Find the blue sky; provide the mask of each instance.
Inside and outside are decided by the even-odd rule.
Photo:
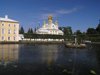
[[[89,27],[92,28],[96,28],[98,26],[100,17],[100,0],[0,0],[0,17],[5,17],[5,15],[8,15],[9,18],[15,20],[19,21],[20,23],[20,27],[23,26],[25,30],[26,33],[29,28],[31,28],[35,29],[34,28],[39,26],[39,22],[41,28],[45,17],[46,21],[47,24],[48,20],[49,19],[47,19],[50,13],[50,11],[51,11],[53,18],[53,22],[54,24],[56,20],[56,16],[58,21],[59,26],[64,27],[70,26],[72,27],[72,31],[75,32],[77,30],[81,30],[81,32],[86,32],[86,31]]]

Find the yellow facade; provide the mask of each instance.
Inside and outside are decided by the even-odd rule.
[[[9,21],[0,21],[0,41],[18,41],[19,27],[19,22],[15,22],[11,21],[13,22]]]

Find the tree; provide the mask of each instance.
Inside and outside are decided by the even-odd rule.
[[[32,27],[30,31],[32,34],[33,32]]]
[[[86,34],[97,34],[97,33],[96,29],[92,28],[88,28]]]
[[[68,34],[72,34],[72,30],[71,27],[67,27],[68,33]]]
[[[35,26],[34,32],[37,32],[35,31],[37,30]]]
[[[66,27],[63,27],[63,31],[65,35],[67,35],[67,31],[68,32]]]
[[[57,28],[61,30],[62,30],[62,27]]]
[[[22,26],[21,27],[20,31],[19,29],[19,34],[24,34],[24,30]]]
[[[96,30],[100,35],[100,24],[98,24],[98,28],[97,26]]]
[[[82,34],[86,34],[84,31]]]
[[[76,32],[76,36],[78,34],[82,34],[80,30],[77,30]]]
[[[63,30],[61,31],[63,31],[65,35],[69,35],[72,34],[72,30],[71,27],[63,27]]]
[[[31,33],[30,27],[27,33]]]

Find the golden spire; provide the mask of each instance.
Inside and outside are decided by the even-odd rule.
[[[57,18],[56,19],[55,25],[58,25]]]
[[[51,15],[51,10],[50,12],[50,17]]]
[[[48,20],[53,20],[53,17],[51,15],[51,10],[50,12],[50,17],[49,15]]]
[[[43,25],[47,24],[46,23],[44,18],[44,20]]]

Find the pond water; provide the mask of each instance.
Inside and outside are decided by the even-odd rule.
[[[0,75],[100,75],[100,45],[98,44],[87,44],[87,47],[83,49],[71,48],[66,48],[64,44],[54,44],[40,45],[38,44],[34,45],[16,44],[2,44],[4,45],[0,45]]]

